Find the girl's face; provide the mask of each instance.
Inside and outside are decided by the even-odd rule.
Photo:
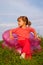
[[[22,19],[19,19],[18,24],[19,27],[21,27],[25,25],[26,25],[26,21],[25,23]]]

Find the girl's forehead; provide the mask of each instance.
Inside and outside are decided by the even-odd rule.
[[[23,19],[21,18],[19,19],[17,20],[20,21]]]

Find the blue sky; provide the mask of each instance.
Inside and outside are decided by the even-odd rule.
[[[5,30],[10,29],[16,27],[17,27],[17,18],[22,15],[23,15],[27,16],[32,23],[32,26],[36,29],[37,33],[40,33],[38,34],[43,35],[43,0],[0,0],[0,39],[2,39],[2,34]]]

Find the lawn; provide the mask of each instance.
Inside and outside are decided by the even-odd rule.
[[[19,54],[12,50],[10,50],[6,48],[3,49],[1,46],[1,45],[3,41],[0,41],[0,65],[43,65],[43,37],[41,40],[42,51],[39,53],[37,53],[32,56],[32,60],[28,60],[30,59],[26,60],[18,58],[21,56]]]

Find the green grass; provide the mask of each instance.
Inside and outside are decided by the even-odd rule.
[[[13,53],[13,50],[10,50],[6,48],[2,49],[1,45],[3,41],[0,41],[0,65],[43,65],[43,37],[41,40],[42,52],[41,53],[37,53],[32,56],[32,60],[28,60],[30,59],[26,60],[18,58],[21,56],[19,54],[14,51]]]

